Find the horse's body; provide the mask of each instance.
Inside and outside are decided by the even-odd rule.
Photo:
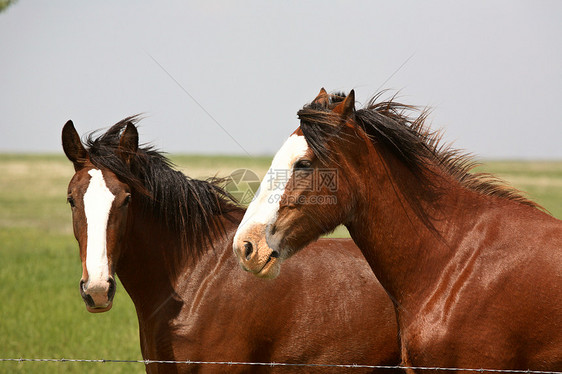
[[[391,102],[370,105],[366,110],[354,111],[354,94],[347,97],[333,96],[322,90],[314,102],[299,112],[301,126],[274,158],[274,163],[289,165],[291,175],[284,190],[273,192],[283,195],[277,204],[265,204],[271,191],[263,190],[250,206],[235,238],[234,247],[244,267],[262,277],[279,272],[280,263],[320,235],[344,223],[380,281],[393,300],[397,312],[401,342],[403,365],[410,366],[536,370],[562,370],[562,222],[541,211],[535,204],[491,176],[469,174],[470,162],[465,156],[439,146],[438,138],[423,127],[424,115],[412,122],[402,112],[409,107]],[[309,188],[322,169],[337,170],[337,189]],[[334,195],[337,205],[299,203],[314,200],[315,195]],[[271,211],[266,215],[258,216],[258,211]],[[263,258],[270,260],[263,266]]]
[[[441,241],[420,222],[411,223],[403,211],[388,216],[382,212],[372,215],[358,208],[357,217],[368,214],[377,225],[376,229],[359,218],[348,225],[351,235],[360,247],[377,275],[396,303],[399,320],[404,365],[475,368],[562,370],[562,232],[560,222],[534,208],[496,197],[483,197],[474,192],[467,192],[450,186],[447,198],[442,198],[441,205],[448,207],[440,211],[441,219],[434,223],[435,229],[444,237]],[[393,195],[392,186],[386,183],[387,197]]]
[[[232,252],[232,239],[238,223],[226,223],[226,236],[214,243],[216,250],[209,250],[194,263],[185,267],[175,284],[169,281],[162,255],[168,248],[158,248],[158,238],[142,219],[135,219],[124,256],[120,258],[117,273],[136,306],[138,316],[143,357],[161,360],[223,361],[245,362],[399,364],[399,353],[395,317],[392,305],[381,287],[373,292],[376,282],[361,254],[350,239],[322,240],[312,245],[304,263],[289,267],[286,274],[271,282],[265,282],[241,272]],[[195,367],[178,366],[178,370],[196,369],[202,372],[257,372],[284,371],[288,369],[267,367],[200,365]],[[372,292],[373,296],[366,301],[356,297],[362,290]],[[311,372],[314,368],[301,368],[301,372]],[[159,368],[174,370],[171,365],[164,365]],[[349,270],[362,269],[350,276]],[[321,368],[318,372],[330,372]],[[338,257],[335,264],[332,256]],[[236,217],[241,220],[242,212]]]
[[[89,150],[83,147],[71,123],[63,130],[63,144],[67,155],[74,164],[76,173],[69,185],[69,201],[72,205],[75,234],[79,243],[84,270],[80,289],[88,310],[93,312],[110,310],[114,281],[95,280],[97,269],[86,256],[96,249],[85,233],[92,234],[82,216],[92,209],[82,202],[94,187],[90,186],[99,170],[110,193],[114,195],[112,208],[108,213],[106,250],[109,269],[103,275],[111,280],[115,271],[134,303],[138,316],[141,348],[143,359],[236,362],[275,362],[309,364],[341,364],[394,365],[400,363],[395,314],[391,303],[351,239],[322,240],[315,244],[277,280],[267,283],[241,272],[232,254],[232,238],[244,212],[226,197],[220,188],[211,182],[193,180],[170,168],[168,161],[154,151],[137,148],[138,138],[132,119],[126,119],[113,127],[99,139],[89,141]],[[147,372],[287,372],[285,367],[236,365],[230,366],[206,364],[153,364],[146,365]],[[291,371],[312,372],[342,371],[334,368],[291,367]],[[370,294],[365,298],[357,298],[358,294]]]

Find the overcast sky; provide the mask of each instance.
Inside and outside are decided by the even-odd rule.
[[[72,118],[80,134],[108,126],[131,114],[145,113],[140,130],[142,142],[152,142],[163,151],[183,153],[272,155],[298,125],[295,113],[324,87],[329,91],[355,89],[359,107],[379,89],[399,90],[402,103],[433,107],[432,127],[446,129],[444,139],[483,158],[562,159],[562,1],[209,1],[42,1],[20,0],[0,15],[0,152],[61,152],[60,135],[63,124]]]

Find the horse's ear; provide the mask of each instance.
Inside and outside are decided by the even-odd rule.
[[[123,160],[128,164],[129,164],[132,158],[136,153],[138,149],[138,132],[135,125],[129,123],[122,134],[119,143],[118,149],[118,153]]]
[[[62,132],[62,143],[63,149],[67,157],[74,165],[76,171],[80,170],[83,166],[87,159],[87,152],[83,145],[77,132],[71,120],[68,120],[64,126]]]
[[[354,90],[351,90],[344,100],[336,106],[333,110],[336,113],[341,114],[342,117],[346,117],[354,113],[355,109],[355,95]]]
[[[317,104],[326,105],[326,107],[329,103],[329,95],[324,88],[321,88],[320,92],[319,93],[312,103]]]

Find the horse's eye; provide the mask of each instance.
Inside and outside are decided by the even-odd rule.
[[[69,196],[67,197],[67,201],[73,209],[75,206],[75,202],[72,196]]]
[[[131,196],[129,193],[125,198],[123,204],[123,206],[127,206],[130,202],[131,198]]]
[[[310,160],[302,159],[303,160],[298,160],[294,165],[294,169],[297,170],[298,170],[310,169],[312,164]]]

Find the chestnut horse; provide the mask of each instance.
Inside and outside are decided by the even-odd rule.
[[[562,222],[542,211],[538,206],[490,174],[470,174],[473,163],[468,157],[440,144],[440,133],[432,133],[424,125],[425,111],[416,119],[407,117],[411,107],[391,101],[376,103],[376,97],[363,109],[355,110],[353,90],[346,98],[344,94],[330,95],[322,89],[317,98],[298,112],[300,125],[274,157],[267,184],[262,182],[260,193],[250,205],[234,239],[234,249],[243,267],[261,277],[275,276],[279,271],[281,262],[339,224],[345,225],[394,303],[398,318],[403,366],[539,370],[562,370]],[[285,173],[275,173],[274,168],[285,169]]]
[[[116,272],[135,305],[139,323],[141,350],[144,359],[237,362],[271,362],[311,364],[399,365],[400,359],[396,321],[392,304],[357,248],[350,239],[323,240],[314,245],[277,280],[265,282],[239,271],[239,265],[232,255],[232,239],[244,212],[215,181],[194,180],[173,169],[169,160],[149,147],[139,148],[134,116],[121,121],[97,138],[90,136],[85,147],[70,120],[64,127],[62,134],[63,149],[76,170],[68,188],[68,201],[72,209],[74,233],[79,245],[82,268],[80,292],[89,312],[104,312],[111,308],[114,294]],[[179,365],[151,363],[146,366],[147,372],[286,372],[288,368],[261,366]],[[342,369],[305,367],[302,372],[341,372]]]

